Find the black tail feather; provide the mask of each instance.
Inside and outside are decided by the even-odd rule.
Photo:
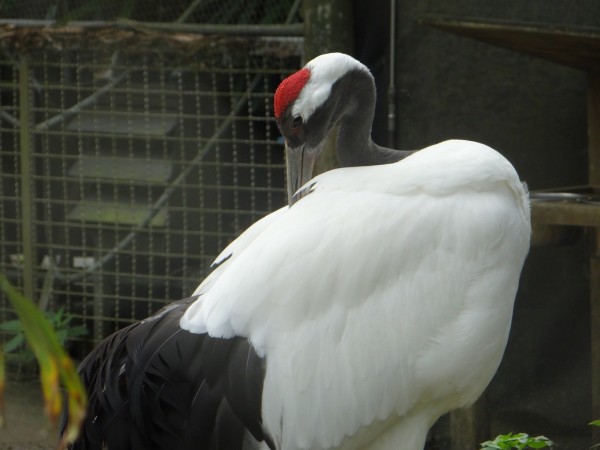
[[[82,434],[71,450],[131,450],[176,449],[181,450],[220,449],[243,450],[247,431],[258,441],[269,440],[261,427],[261,411],[262,391],[265,369],[264,360],[258,356],[247,339],[239,337],[228,339],[214,338],[204,334],[194,334],[180,328],[179,322],[184,312],[196,298],[192,297],[172,304],[150,318],[130,326],[111,335],[90,353],[80,366],[79,371],[88,392],[89,406]]]

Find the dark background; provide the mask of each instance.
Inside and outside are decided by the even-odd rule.
[[[451,0],[397,1],[395,40],[396,88],[396,148],[420,148],[446,139],[457,138],[480,141],[502,152],[514,165],[531,190],[582,184],[587,182],[586,73],[434,29],[423,24],[421,19],[426,16],[495,20],[512,23],[530,23],[592,28],[600,28],[600,2],[593,1]],[[503,362],[488,391],[493,436],[511,431],[545,435],[556,441],[563,450],[584,450],[592,444],[590,434],[591,406],[588,244],[585,230],[574,245],[559,247],[533,247],[526,262],[516,303],[512,330]],[[355,1],[355,55],[372,69],[378,86],[378,107],[373,130],[374,141],[387,144],[387,88],[389,80],[389,0]]]

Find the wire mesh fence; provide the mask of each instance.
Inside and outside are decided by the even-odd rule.
[[[44,308],[55,312],[61,308],[73,317],[73,325],[84,324],[90,332],[74,353],[80,357],[94,342],[117,329],[145,317],[171,301],[190,295],[209,270],[210,263],[223,247],[252,222],[286,203],[283,151],[272,113],[272,93],[280,80],[300,66],[298,45],[273,52],[271,44],[251,53],[220,40],[221,47],[182,58],[163,50],[47,49],[22,56],[0,58],[0,172],[0,270]],[[5,298],[0,299],[0,323],[13,317]]]

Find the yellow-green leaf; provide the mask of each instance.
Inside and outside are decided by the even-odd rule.
[[[5,366],[4,353],[0,347],[0,427],[4,427],[5,423],[4,406],[4,401],[5,379]]]
[[[60,388],[61,382],[67,392],[67,398],[69,414],[69,421],[61,442],[59,448],[66,448],[66,444],[73,441],[78,435],[85,413],[87,400],[82,383],[71,360],[60,344],[55,332],[47,319],[36,306],[13,287],[4,276],[0,273],[0,286],[7,295],[22,324],[27,341],[35,355],[40,367],[40,374],[46,413],[50,421],[55,424],[64,406]]]

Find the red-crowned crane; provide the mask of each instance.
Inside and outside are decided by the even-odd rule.
[[[513,167],[501,154],[479,143],[455,140],[428,147],[410,155],[376,146],[369,137],[375,102],[374,78],[362,64],[345,54],[320,55],[282,83],[275,94],[275,115],[287,145],[291,189],[299,188],[310,176],[310,163],[328,132],[339,123],[338,158],[345,167],[319,175],[289,199],[294,206],[282,208],[253,225],[217,257],[214,270],[190,298],[170,305],[155,315],[110,336],[85,359],[80,370],[91,399],[83,434],[73,449],[279,449],[357,449],[422,450],[428,429],[441,414],[474,402],[495,374],[506,344],[519,277],[529,247],[530,219],[528,196]]]

